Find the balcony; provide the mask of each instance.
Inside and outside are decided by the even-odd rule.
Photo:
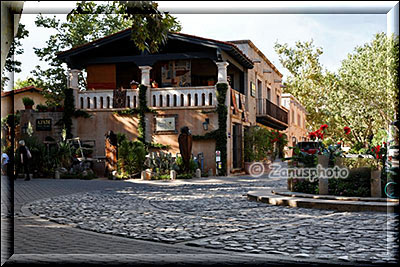
[[[207,108],[216,106],[216,95],[215,86],[200,86],[198,87],[180,87],[158,88],[151,88],[151,99],[148,103],[149,106],[156,109],[170,109],[182,107],[191,108]],[[121,98],[117,99],[120,104],[116,107],[114,101],[115,94],[114,89],[98,89],[94,90],[78,91],[78,108],[86,110],[103,110],[133,108],[137,108],[139,104],[138,90],[134,89],[126,89],[125,101],[121,101]]]
[[[285,130],[288,126],[288,112],[284,110],[267,99],[257,99],[257,110],[256,108],[257,122],[258,122],[266,126],[274,128],[280,130]]]

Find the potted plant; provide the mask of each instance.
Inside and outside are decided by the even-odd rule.
[[[43,112],[47,111],[47,106],[42,104],[37,104],[36,109],[38,110],[36,111]]]
[[[208,81],[208,86],[214,86],[215,84],[214,78],[209,78]]]
[[[139,84],[139,83],[134,80],[133,79],[130,83],[130,88],[133,89],[137,89]]]
[[[32,99],[28,97],[23,97],[22,100],[26,110],[31,109],[32,109],[32,108],[34,104],[34,103],[33,99]]]

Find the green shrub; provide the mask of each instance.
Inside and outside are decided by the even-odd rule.
[[[138,141],[129,141],[123,138],[118,148],[118,165],[119,173],[123,173],[125,172],[129,175],[138,175],[143,170],[144,164],[146,157],[146,151],[144,146],[142,142]]]
[[[333,179],[329,179],[329,187],[328,185],[330,195],[343,196],[369,197],[371,192],[370,189],[370,175],[371,173],[370,168],[364,167],[360,167],[362,168],[350,169],[348,178],[342,179],[343,178]]]
[[[26,106],[33,106],[34,104],[34,103],[33,99],[32,99],[28,97],[24,97],[23,96],[22,101],[25,107]]]
[[[294,192],[298,192],[310,194],[318,194],[318,189],[319,191],[318,184],[318,179],[316,179],[312,182],[308,180],[304,179],[293,179],[293,190]]]
[[[178,174],[177,177],[177,179],[189,179],[193,178],[193,175],[189,173],[181,173],[183,174]]]

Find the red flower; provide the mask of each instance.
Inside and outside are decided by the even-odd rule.
[[[279,133],[279,137],[281,138],[282,137],[282,133]]]
[[[350,127],[346,126],[345,125],[344,130],[345,134],[348,135],[351,131]]]
[[[320,126],[320,130],[324,130],[329,126],[326,124],[324,124]]]
[[[271,141],[273,142],[277,142],[278,140],[279,139],[275,138]]]
[[[337,142],[338,145],[341,145],[341,142]]]
[[[383,145],[386,146],[386,142],[383,142]]]
[[[317,137],[317,136],[316,132],[310,132],[309,134],[309,138],[313,140]]]
[[[379,145],[377,145],[376,148],[376,153],[379,153],[380,151],[381,146]]]

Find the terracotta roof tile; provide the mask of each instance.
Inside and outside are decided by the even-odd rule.
[[[42,92],[42,89],[40,88],[38,88],[34,86],[29,86],[27,87],[26,87],[18,89],[11,91],[5,91],[7,92],[2,91],[1,93],[1,97],[11,95],[13,91],[14,93],[15,94],[22,93],[24,92],[33,90],[38,92]]]

